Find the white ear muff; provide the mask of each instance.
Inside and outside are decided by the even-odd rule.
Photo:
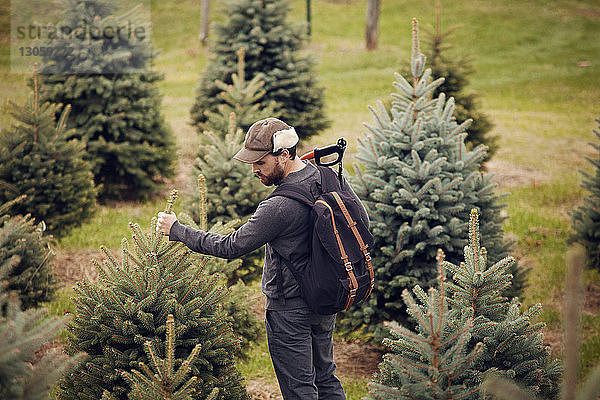
[[[298,135],[293,127],[283,130],[278,131],[273,134],[273,148],[272,152],[276,153],[281,150],[290,148],[294,146],[298,143],[299,139]]]

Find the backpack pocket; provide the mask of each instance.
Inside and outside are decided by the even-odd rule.
[[[366,273],[361,275],[355,276],[358,283],[358,288],[356,292],[356,296],[352,302],[352,305],[356,304],[364,300],[370,291],[371,285],[370,273]],[[345,309],[350,295],[350,279],[346,278],[347,279],[340,279],[340,283],[338,291],[337,304],[343,309]]]

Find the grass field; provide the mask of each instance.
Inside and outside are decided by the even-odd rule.
[[[518,240],[513,254],[533,270],[523,301],[525,306],[539,302],[544,305],[543,319],[553,331],[560,331],[560,304],[565,274],[566,239],[570,232],[569,211],[578,205],[586,194],[579,186],[579,168],[590,168],[584,157],[593,154],[589,141],[594,140],[592,129],[597,127],[594,119],[600,115],[600,3],[594,0],[520,0],[443,2],[442,21],[444,29],[460,23],[452,42],[457,53],[476,56],[470,89],[482,94],[482,109],[494,123],[493,133],[499,137],[499,149],[488,169],[498,176],[499,191],[508,191],[506,234]],[[326,113],[332,122],[331,128],[310,140],[310,144],[326,144],[343,135],[349,142],[349,162],[364,131],[361,124],[372,121],[367,107],[387,98],[392,91],[393,74],[409,61],[411,20],[415,16],[423,27],[433,24],[433,0],[386,0],[382,2],[379,49],[371,52],[364,50],[365,2],[356,0],[312,0],[312,36],[305,49],[316,61],[315,68],[326,95]],[[194,155],[198,137],[188,122],[195,88],[208,56],[208,50],[198,42],[200,10],[198,0],[163,1],[153,0],[151,4],[154,44],[161,53],[154,61],[155,68],[166,75],[160,86],[163,97],[163,112],[176,135],[181,159],[189,161]],[[101,244],[116,248],[121,237],[128,234],[127,223],[130,219],[146,221],[162,206],[162,199],[140,204],[116,204],[100,207],[95,217],[59,242],[57,251],[97,247]],[[10,125],[6,100],[22,101],[27,97],[26,75],[10,73],[7,48],[8,0],[0,0],[2,31],[0,38],[0,128]],[[597,306],[585,312],[581,372],[585,373],[600,356],[600,319]],[[271,366],[267,356],[263,361],[241,366],[247,377],[260,376]],[[293,0],[290,22],[299,22],[305,17],[305,1]],[[364,393],[366,378],[350,385],[349,397],[359,399]],[[600,284],[598,273],[586,274],[586,282],[596,288]],[[216,1],[211,6],[213,20],[223,19]]]

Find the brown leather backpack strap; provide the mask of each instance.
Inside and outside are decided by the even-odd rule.
[[[348,223],[348,227],[350,228],[354,235],[362,251],[365,256],[365,262],[370,275],[371,283],[369,290],[365,298],[369,296],[373,290],[374,284],[374,273],[372,265],[372,258],[368,249],[368,245],[365,244],[363,239],[356,227],[356,222],[352,218],[347,209],[341,198],[337,192],[331,192],[345,218]]]
[[[348,277],[350,280],[350,292],[346,303],[345,310],[348,310],[354,301],[358,287],[358,282],[354,273],[352,265],[346,252],[341,240],[335,221],[333,209],[325,201],[321,200],[317,200],[316,203],[320,203],[324,205],[329,209],[332,223],[333,229],[341,256],[341,259],[344,264]]]

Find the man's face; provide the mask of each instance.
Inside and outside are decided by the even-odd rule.
[[[284,164],[281,156],[276,156],[268,154],[256,162],[252,164],[253,173],[258,177],[265,186],[277,185],[284,178]]]

